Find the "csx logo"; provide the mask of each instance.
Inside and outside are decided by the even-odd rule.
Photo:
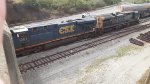
[[[70,26],[61,27],[59,30],[59,33],[62,34],[73,32],[76,31],[74,29],[74,25]]]

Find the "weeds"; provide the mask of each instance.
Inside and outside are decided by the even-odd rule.
[[[90,73],[94,71],[94,70],[98,70],[101,65],[101,63],[107,60],[112,58],[116,58],[126,56],[126,55],[132,53],[130,52],[139,51],[143,48],[137,46],[131,45],[127,45],[129,46],[120,47],[113,55],[107,56],[105,56],[107,57],[102,59],[102,58],[97,59],[90,64],[92,65],[90,65],[85,68],[85,72],[88,73]]]

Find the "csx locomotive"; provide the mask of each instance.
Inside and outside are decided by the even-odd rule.
[[[64,22],[61,22],[57,24],[53,23],[45,22],[38,22],[24,25],[18,26],[13,27],[10,29],[12,33],[14,45],[15,47],[17,56],[24,55],[31,53],[37,52],[42,50],[54,47],[61,45],[79,40],[84,38],[91,37],[92,37],[103,34],[103,33],[112,31],[113,30],[117,30],[129,26],[137,24],[139,21],[139,13],[135,11],[131,11],[129,12],[124,12],[110,13],[92,17],[88,16],[80,19],[72,20]]]

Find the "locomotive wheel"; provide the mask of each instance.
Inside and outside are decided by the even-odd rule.
[[[129,25],[129,23],[127,23],[126,22],[125,27],[128,27]]]
[[[123,30],[125,27],[125,25],[120,26],[122,27]]]
[[[78,35],[77,40],[79,40],[83,39],[82,35],[80,36],[79,37]]]
[[[90,38],[92,38],[96,37],[96,34],[95,33],[91,33],[90,36]]]
[[[25,53],[24,51],[21,55],[23,56],[31,54],[27,51]]]
[[[97,29],[96,34],[97,35],[103,35],[104,31],[103,33],[103,29]]]
[[[43,49],[42,46],[38,46],[40,47],[35,47],[35,48],[34,52],[38,52],[42,50]]]
[[[120,24],[118,27],[119,30],[123,28],[122,27]]]
[[[120,30],[121,28],[121,26],[119,25],[114,28],[115,32],[116,30]]]
[[[85,39],[89,37],[89,34],[85,34],[81,36],[81,39]]]

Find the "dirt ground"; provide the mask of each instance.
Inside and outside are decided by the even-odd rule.
[[[83,68],[76,72],[76,75],[77,77],[75,81],[71,80],[71,76],[67,75],[65,76],[67,77],[62,77],[60,74],[60,78],[56,78],[59,80],[54,80],[53,79],[52,84],[60,84],[61,81],[61,84],[71,84],[69,83],[76,84],[112,84],[135,84],[137,80],[141,77],[144,72],[148,67],[146,66],[150,66],[150,56],[149,51],[150,49],[148,44],[144,49],[140,47],[132,46],[134,45],[129,45],[124,47],[123,47],[119,49],[115,54],[114,52],[114,56],[110,58],[102,59],[97,59],[94,61],[89,65]],[[71,72],[70,74],[72,74]]]
[[[137,84],[150,84],[150,77],[149,79],[150,73],[150,68],[147,70],[146,71],[140,79],[140,80],[137,81]]]
[[[128,46],[121,47],[111,56],[107,58],[103,59],[100,58],[96,59],[88,65],[72,72],[64,71],[61,72],[61,74],[56,74],[60,76],[56,76],[59,77],[54,79],[51,81],[51,84],[89,84],[135,84],[137,80],[139,80],[143,73],[147,70],[148,66],[150,66],[150,55],[149,51],[150,49],[150,45],[145,46],[144,48],[135,46],[136,45],[126,45]]]

